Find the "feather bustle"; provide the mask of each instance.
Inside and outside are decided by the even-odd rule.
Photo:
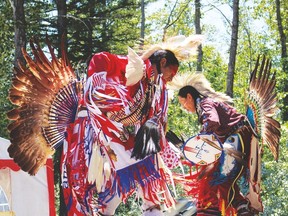
[[[256,107],[258,109],[254,115],[254,119],[256,122],[256,131],[258,131],[259,135],[262,139],[263,143],[267,144],[267,145],[272,153],[275,160],[278,160],[279,154],[279,142],[281,134],[280,129],[280,123],[273,118],[277,110],[277,93],[275,92],[276,80],[276,76],[274,72],[271,76],[271,68],[272,66],[271,61],[264,56],[260,64],[260,56],[258,56],[255,67],[251,75],[249,88],[248,103],[248,107]]]
[[[48,127],[52,124],[56,125],[61,123],[62,133],[65,127],[65,119],[68,115],[67,112],[58,112],[64,115],[60,122],[54,121],[55,117],[50,123],[50,108],[60,89],[69,84],[73,80],[77,79],[67,57],[65,62],[56,58],[50,43],[48,41],[48,48],[52,57],[51,61],[47,58],[37,40],[31,40],[30,45],[34,58],[33,60],[24,48],[22,50],[23,56],[26,61],[26,66],[18,60],[18,68],[14,69],[14,75],[9,93],[9,100],[17,107],[7,113],[8,118],[13,121],[7,127],[10,133],[11,144],[8,149],[9,154],[22,169],[32,175],[36,174],[41,166],[45,164],[47,158],[53,154],[55,142],[59,143],[63,138],[63,134],[59,134],[59,130],[54,131],[50,130],[48,136],[52,143],[49,143],[43,133],[43,128]],[[72,100],[67,102],[72,104],[76,100]],[[70,94],[73,92],[69,90],[65,94]],[[65,109],[69,109],[68,104]],[[56,109],[53,114],[56,115]],[[67,99],[66,95],[63,100]]]

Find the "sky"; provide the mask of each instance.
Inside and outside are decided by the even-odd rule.
[[[204,34],[205,38],[203,45],[207,44],[214,46],[225,59],[229,59],[229,52],[228,54],[230,43],[231,38],[231,33],[229,32],[228,23],[226,19],[230,20],[232,23],[232,8],[227,4],[214,3],[220,1],[214,0],[201,0],[201,6],[202,4],[201,10],[202,14],[201,25],[207,25],[211,26],[214,30],[213,34]],[[265,28],[267,31],[267,26],[264,21],[251,19],[249,25],[251,29],[255,32],[256,31],[260,32],[262,31],[265,35]],[[164,6],[164,4],[168,0],[158,0],[157,2],[149,4],[145,11],[148,15],[160,9]],[[249,0],[241,3],[247,6],[253,7],[253,0]],[[175,0],[171,0],[171,6],[177,1]],[[250,17],[246,17],[247,19],[252,18]],[[250,12],[244,11],[248,14]],[[193,5],[194,1],[191,1]]]
[[[230,36],[227,31],[227,28],[224,26],[227,25],[227,22],[222,14],[223,13],[227,18],[231,20],[232,18],[232,12],[231,8],[227,5],[213,5],[216,7],[208,7],[204,5],[213,4],[213,2],[208,0],[203,0],[202,2],[202,6],[201,10],[204,15],[201,20],[201,25],[208,25],[212,26],[215,30],[215,34],[211,35],[204,35],[205,37],[204,45],[207,44],[212,45],[218,49],[222,49],[221,53],[225,54],[229,48],[229,43],[223,41],[228,40],[230,43]],[[157,2],[149,4],[147,8],[146,7],[146,12],[148,15],[160,9],[164,6],[164,4],[165,0],[158,0]],[[177,0],[173,0],[174,3]]]

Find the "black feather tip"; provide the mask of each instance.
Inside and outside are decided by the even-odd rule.
[[[159,124],[157,120],[157,118],[153,117],[145,122],[140,128],[136,135],[135,140],[135,145],[131,155],[131,158],[139,159],[143,159],[147,156],[154,154],[160,151],[161,150],[160,143],[160,131]]]

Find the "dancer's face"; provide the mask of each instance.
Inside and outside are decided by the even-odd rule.
[[[194,113],[196,113],[196,108],[194,100],[191,94],[188,93],[186,98],[179,96],[178,97],[179,102],[183,108],[189,112]]]
[[[178,66],[176,65],[171,65],[167,66],[166,63],[166,59],[164,58],[162,58],[160,62],[160,66],[162,75],[162,79],[163,78],[165,82],[169,82],[172,81],[173,78],[176,74],[178,70]]]

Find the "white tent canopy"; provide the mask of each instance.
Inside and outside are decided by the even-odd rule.
[[[52,159],[47,160],[46,166],[42,167],[39,171],[35,176],[31,176],[27,173],[21,170],[17,164],[9,157],[7,150],[10,144],[9,140],[0,137],[0,216],[4,215],[29,216],[43,216],[55,216],[54,193],[54,187],[53,166]]]

